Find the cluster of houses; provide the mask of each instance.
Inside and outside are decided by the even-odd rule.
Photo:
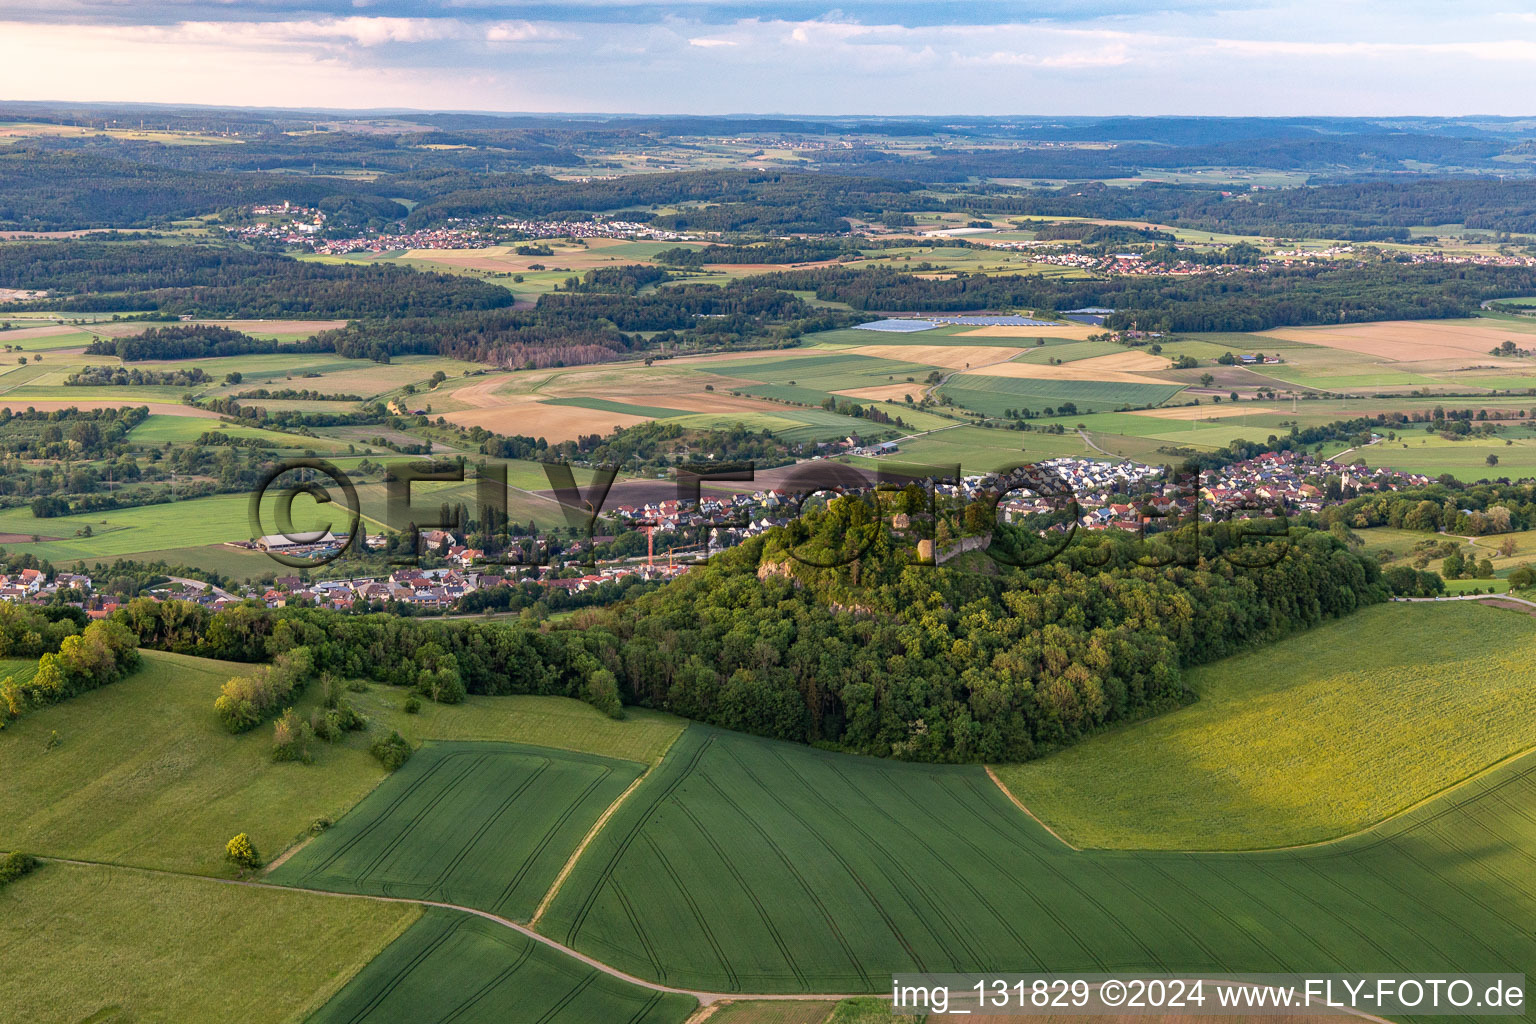
[[[1382,468],[1340,467],[1304,453],[1263,453],[1255,458],[1202,472],[1198,480],[1186,478],[1167,479],[1163,469],[1130,462],[1113,463],[1075,458],[1057,458],[1042,463],[1071,491],[1080,511],[1078,527],[1093,530],[1120,529],[1139,532],[1151,518],[1198,516],[1205,520],[1283,511],[1287,514],[1322,510],[1327,500],[1319,482],[1326,476],[1339,475],[1341,488],[1354,493],[1429,485],[1430,477]],[[1058,512],[1065,506],[1060,495],[1013,492],[998,505],[1009,522]],[[979,478],[968,478],[966,484],[978,492],[991,484]]]
[[[426,531],[421,543],[449,564],[436,568],[402,567],[386,574],[314,582],[297,575],[278,576],[271,585],[232,592],[194,580],[172,580],[150,591],[152,598],[183,599],[214,609],[254,599],[273,609],[297,602],[343,611],[394,603],[430,610],[451,611],[465,595],[499,586],[529,582],[574,593],[630,577],[665,581],[687,572],[694,558],[723,550],[789,521],[799,513],[800,501],[785,489],[762,489],[749,492],[703,494],[697,503],[673,499],[606,507],[603,515],[645,531],[689,538],[688,547],[585,567],[581,559],[585,545],[579,542],[549,564],[503,564],[446,530]],[[1342,467],[1305,453],[1279,452],[1205,471],[1198,480],[1168,479],[1162,467],[1064,456],[1037,464],[1049,484],[1010,491],[998,505],[1006,521],[1021,522],[1034,515],[1060,513],[1068,494],[1077,501],[1080,528],[1142,530],[1153,517],[1196,515],[1208,519],[1286,511],[1320,511],[1328,501],[1320,482],[1337,474],[1345,494],[1431,484],[1429,477],[1382,468]],[[24,569],[0,576],[0,600],[47,604],[65,590],[94,618],[110,615],[118,606],[112,595],[98,593],[89,575],[59,572],[50,582],[40,570]],[[1000,485],[994,475],[971,475],[954,482],[930,482],[938,501],[961,505],[989,495]],[[296,542],[280,537],[264,537],[246,546],[311,557],[337,549],[346,539],[328,535]],[[370,547],[382,547],[385,538],[369,536]]]
[[[228,228],[230,235],[244,241],[263,239],[289,245],[301,245],[320,255],[376,253],[417,249],[480,249],[502,244],[509,237],[542,239],[561,238],[613,238],[684,242],[697,236],[652,227],[643,223],[619,220],[568,221],[532,220],[509,217],[488,217],[450,220],[448,226],[397,233],[373,233],[351,238],[322,239],[317,236],[325,229],[326,214],[317,209],[283,203],[249,207],[248,213],[253,216],[269,216],[275,219]]]
[[[352,238],[321,240],[311,239],[307,243],[314,253],[322,255],[341,255],[360,252],[375,253],[419,249],[477,249],[496,244],[479,231],[454,228],[433,228],[401,233],[378,234]]]
[[[494,227],[501,232],[514,232],[529,238],[614,238],[662,241],[678,241],[691,240],[697,237],[686,233],[656,228],[644,223],[618,220],[563,221],[529,220],[500,216],[494,220]]]
[[[1236,272],[1252,272],[1265,269],[1265,264],[1250,265],[1198,263],[1181,259],[1171,263],[1150,261],[1144,254],[1135,252],[1102,254],[1085,253],[1059,249],[1058,243],[1048,242],[1021,241],[1017,242],[988,242],[989,247],[1028,252],[1030,261],[1082,270],[1097,274],[1120,275],[1195,275],[1228,274]]]
[[[1459,252],[1453,253],[1436,250],[1429,252],[1412,254],[1409,262],[1417,264],[1428,263],[1512,267],[1523,267],[1536,266],[1536,256],[1513,253],[1471,253]]]
[[[61,591],[75,590],[89,597],[93,586],[90,577],[79,574],[60,573],[50,582],[40,570],[28,568],[0,575],[0,600],[15,602],[35,601],[41,603],[50,601]]]

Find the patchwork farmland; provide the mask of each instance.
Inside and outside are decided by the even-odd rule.
[[[406,897],[475,906],[517,920],[529,919],[570,855],[599,816],[644,770],[635,763],[505,744],[431,742],[337,824],[282,865],[271,877],[274,881],[313,888]]]
[[[1229,973],[1536,973],[1536,118],[1436,117],[695,116],[509,115],[455,109],[293,110],[16,101],[0,121],[0,1024],[937,1024],[892,1006],[893,972],[1201,977]],[[700,5],[687,24],[633,3],[607,22],[547,10],[525,26],[464,5],[449,18],[271,18],[242,43],[237,1],[194,33],[234,69],[249,46],[295,90],[364,51],[383,72],[412,52],[451,52],[488,97],[491,50],[535,92],[545,58],[621,35],[662,60],[632,82],[637,104],[699,60],[770,67],[752,34],[782,30]],[[929,4],[876,28],[857,10],[814,33],[847,52],[946,45],[963,19]],[[987,76],[1051,79],[1083,61],[1049,32],[985,25],[1016,61],[989,61]],[[1467,76],[1464,15],[1415,74],[1472,84],[1529,70],[1496,58]],[[1238,1021],[1460,1024],[1457,1007],[1270,1016],[1262,1002]],[[1386,94],[1385,52],[1353,23],[1323,34]],[[78,91],[113,68],[68,52],[56,65]],[[103,16],[85,10],[64,32],[89,43]],[[715,73],[701,94],[723,103],[742,82]],[[1515,53],[1527,24],[1481,26]],[[1275,105],[1233,74],[1235,103]],[[1004,1020],[1073,1024],[1058,1012]]]
[[[387,948],[310,1020],[311,1024],[384,1024],[388,1022],[446,1019],[467,1024],[500,1024],[510,1019],[537,1021],[547,1024],[586,1024],[598,1021],[628,1024],[680,1024],[698,1005],[692,997],[637,988],[580,963],[500,925],[464,914],[429,909],[417,925]]]
[[[1333,846],[1290,852],[1243,854],[1121,853],[1073,850],[1022,815],[980,769],[931,768],[867,761],[693,727],[585,855],[540,927],[563,941],[643,977],[706,990],[771,992],[879,989],[885,970],[964,971],[984,962],[1004,971],[1297,971],[1346,962],[1361,970],[1407,970],[1415,963],[1472,962],[1517,971],[1536,951],[1520,924],[1536,895],[1508,887],[1532,852],[1536,832],[1521,808],[1531,799],[1536,769],[1526,760],[1498,770],[1435,803]],[[626,906],[642,921],[663,923],[637,931]],[[727,837],[753,835],[746,846]]]

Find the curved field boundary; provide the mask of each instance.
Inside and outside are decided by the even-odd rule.
[[[1516,969],[1536,956],[1536,885],[1527,876],[1536,856],[1536,760],[1515,756],[1357,836],[1294,849],[1240,852],[1073,850],[976,769],[905,764],[819,751],[695,725],[651,784],[615,815],[541,920],[561,941],[627,972],[678,988],[793,991],[864,986],[873,962],[898,970],[1147,970],[1197,975],[1299,970],[1327,961],[1382,971],[1410,970],[1415,963],[1485,963]]]
[[[1075,845],[1065,839],[1047,823],[1032,812],[1006,785],[997,775],[991,766],[984,766],[987,775],[990,779],[1015,806],[1065,847],[1075,852],[1081,852],[1082,848]]]
[[[525,917],[531,914],[591,825],[645,769],[638,763],[514,743],[470,741],[427,741],[409,762],[350,810],[333,826],[268,875],[272,881],[301,887],[478,904],[487,910]]]
[[[625,972],[567,946],[522,924],[477,908],[435,901],[303,888],[256,880],[216,878],[159,869],[136,867],[108,862],[52,857],[38,857],[41,862],[97,867],[193,879],[212,884],[241,886],[311,894],[320,897],[409,904],[476,917],[503,927],[601,973],[639,988],[663,995],[670,994],[694,997],[703,1008],[718,1003],[757,1001],[786,1002],[829,1002],[869,997],[870,992],[846,993],[745,993],[699,990],[663,985]],[[1357,1010],[1337,1008],[1348,1015],[1380,1024],[1394,1024],[1386,1019]]]
[[[1177,850],[1122,847],[1079,847],[1069,842],[1029,809],[996,774],[990,766],[986,766],[986,773],[1010,801],[1063,846],[1074,852],[1088,851],[1150,854],[1179,853],[1214,855],[1264,854],[1317,849],[1338,845],[1365,836],[1456,792],[1522,759],[1536,755],[1536,744],[1508,755],[1473,773],[1388,814],[1374,822],[1348,833],[1307,843],[1243,849],[1182,848]],[[1403,600],[1464,600],[1458,597],[1441,599],[1398,599]],[[1536,610],[1536,603],[1524,602],[1531,605]],[[1529,770],[1536,773],[1536,764]]]

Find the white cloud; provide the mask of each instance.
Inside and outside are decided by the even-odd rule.
[[[600,6],[577,0],[557,20],[487,18],[468,0],[450,17],[301,16],[290,20],[188,21],[166,25],[0,23],[8,57],[0,66],[0,96],[15,99],[139,100],[276,105],[381,106],[677,112],[771,111],[817,113],[1389,113],[1524,112],[1518,109],[1536,86],[1536,27],[1492,10],[1472,15],[1429,4],[1382,15],[1363,5],[1334,0],[1193,4],[1159,12],[983,25],[905,25],[895,4],[877,24],[834,12],[812,19],[724,17],[714,8],[683,2],[652,22],[604,21]],[[231,2],[225,13],[255,9],[273,17],[273,7]]]
[[[488,42],[499,43],[570,40],[577,38],[573,33],[545,25],[538,25],[525,21],[503,22],[489,26],[485,31],[484,37]]]

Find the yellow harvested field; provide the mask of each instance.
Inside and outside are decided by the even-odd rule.
[[[854,398],[901,402],[909,394],[916,400],[922,395],[926,385],[915,383],[902,383],[876,386],[832,392],[835,394]]]
[[[666,365],[689,365],[736,361],[751,359],[780,359],[814,350],[810,348],[793,350],[775,349],[767,349],[682,356],[664,361]],[[657,361],[656,366],[664,365],[663,361]]]
[[[1261,349],[1263,338],[1268,337],[1354,352],[1396,361],[1431,360],[1455,360],[1463,366],[1469,357],[1481,363],[1491,359],[1489,351],[1508,339],[1522,341],[1521,333],[1496,325],[1436,322],[1438,321],[1393,321],[1324,327],[1277,328],[1255,335]]]
[[[399,259],[407,261],[415,260],[470,269],[518,272],[529,271],[534,263],[549,269],[563,268],[575,271],[619,264],[650,264],[648,260],[627,256],[622,257],[606,254],[603,250],[628,243],[624,239],[587,238],[587,247],[572,246],[559,242],[544,241],[553,251],[552,255],[517,255],[514,246],[501,245],[472,249],[414,249],[402,253]]]
[[[1157,377],[1145,371],[1164,370],[1169,364],[1168,360],[1145,353],[1126,352],[1072,361],[1057,365],[1017,362],[1010,362],[967,371],[968,373],[999,377],[1050,380],[1071,380],[1140,383],[1178,384],[1179,382]]]
[[[1102,333],[1105,328],[1071,322],[1042,327],[1014,326],[1003,325],[985,326],[957,333],[951,337],[1025,338],[1044,337],[1078,340],[1087,340],[1090,335]]]
[[[0,332],[0,343],[10,344],[27,339],[79,333],[82,328],[66,325],[50,325],[38,327],[29,327]]]
[[[199,320],[194,323],[221,327],[254,335],[272,334],[295,335],[299,334],[310,335],[323,331],[345,327],[347,320],[320,320],[246,319],[242,320]],[[141,322],[118,322],[86,325],[90,331],[109,336],[120,336],[138,334],[152,327],[162,327],[167,325]]]
[[[1129,410],[1129,414],[1160,419],[1185,421],[1202,420],[1214,421],[1224,419],[1239,419],[1243,413],[1268,413],[1277,411],[1277,407],[1268,405],[1256,405],[1246,409],[1241,413],[1232,411],[1228,408],[1201,405],[1199,406],[1183,406],[1149,409]]]
[[[1171,359],[1142,351],[1129,350],[1075,361],[1071,365],[1091,365],[1096,368],[1134,372],[1161,371],[1171,367]]]
[[[476,409],[488,409],[501,407],[517,399],[497,393],[510,385],[516,376],[510,373],[490,375],[473,384],[452,390],[450,397],[456,401]]]
[[[500,434],[542,437],[551,442],[574,440],[580,435],[609,433],[615,428],[647,422],[649,418],[606,411],[599,411],[573,406],[558,406],[541,403],[531,396],[514,396],[499,406],[444,413],[444,418],[457,425],[467,427],[479,426]]]
[[[987,364],[997,363],[1012,359],[1023,353],[1026,349],[986,346],[936,345],[865,345],[846,349],[848,353],[954,369],[974,368]]]

